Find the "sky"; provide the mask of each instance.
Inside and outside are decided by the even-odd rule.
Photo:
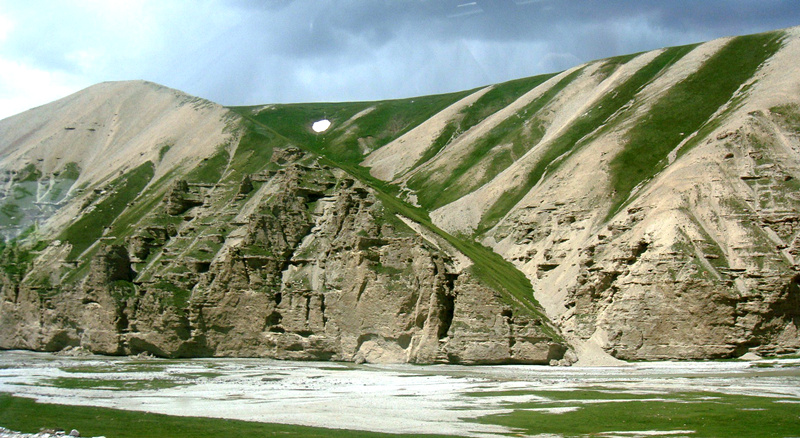
[[[279,0],[0,0],[0,119],[69,95],[101,81],[145,79],[226,105],[250,105],[272,103],[379,100],[458,91],[517,78],[559,71],[595,59],[800,25],[800,0]]]

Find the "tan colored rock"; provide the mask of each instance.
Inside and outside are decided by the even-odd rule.
[[[138,250],[142,241],[151,251],[160,251],[159,263],[132,262],[125,247],[116,245],[102,247],[92,261],[86,281],[73,290],[64,290],[41,303],[30,289],[5,313],[1,324],[24,322],[25,329],[3,334],[0,346],[53,350],[76,347],[103,354],[138,354],[144,352],[164,357],[221,356],[269,357],[298,360],[335,360],[380,363],[545,363],[563,358],[566,347],[542,329],[542,321],[523,312],[512,316],[512,307],[501,302],[501,295],[480,284],[465,272],[455,271],[456,260],[426,240],[383,206],[372,191],[339,171],[328,168],[307,169],[291,166],[272,180],[282,188],[275,195],[261,200],[229,246],[209,262],[206,270],[191,269],[199,261],[181,256],[177,249],[191,232],[189,223],[173,237],[160,235],[159,247],[139,233],[128,245]],[[335,190],[320,191],[312,186],[333,177]],[[144,265],[138,276],[154,273],[146,282],[135,278],[131,263]],[[194,215],[199,222],[219,213],[202,209]],[[138,256],[151,260],[155,255],[141,252]],[[160,234],[156,228],[147,235]],[[310,201],[317,206],[309,211]]]
[[[25,207],[8,205],[3,236],[31,233],[27,239],[4,247],[0,279],[0,347],[56,351],[77,348],[108,354],[153,354],[161,356],[242,356],[366,362],[458,363],[617,364],[620,360],[701,359],[789,353],[800,349],[800,199],[799,74],[795,64],[800,52],[800,29],[787,29],[781,48],[717,110],[698,132],[682,134],[656,167],[660,171],[621,200],[614,190],[614,160],[627,144],[631,130],[668,91],[691,76],[734,38],[701,44],[640,87],[612,115],[553,155],[548,148],[664,51],[642,53],[620,63],[597,61],[556,75],[459,135],[428,162],[417,163],[445,126],[490,89],[485,88],[456,103],[398,138],[354,135],[367,108],[331,130],[340,137],[325,147],[365,155],[373,174],[401,185],[416,174],[446,182],[458,168],[457,188],[472,192],[430,213],[435,224],[467,241],[474,237],[513,264],[528,277],[550,321],[483,283],[476,274],[479,258],[409,210],[313,154],[301,136],[290,140],[265,128],[256,154],[252,143],[239,144],[240,120],[220,107],[148,83],[104,84],[1,124],[0,203],[23,193]],[[71,245],[38,240],[52,239],[77,218],[90,217],[114,198],[113,176],[150,160],[156,175],[139,198],[126,198],[123,213],[102,230],[103,236],[83,253],[92,259],[68,260]],[[543,131],[536,144],[499,144],[491,151],[510,164],[471,156],[485,135],[512,118],[526,142],[533,123]],[[481,223],[489,209],[531,175],[540,178],[496,224]],[[228,156],[216,183],[191,183],[190,170],[217,151]],[[574,71],[572,81],[539,105],[530,106]],[[258,154],[261,170],[235,168]],[[400,187],[406,200],[418,199],[409,187]],[[154,113],[129,120],[145,106]],[[465,170],[461,165],[474,158],[480,163]],[[109,141],[91,137],[101,131]]]
[[[455,285],[456,297],[452,323],[448,332],[448,339],[444,348],[449,361],[453,363],[475,364],[480,363],[510,363],[549,364],[551,360],[561,360],[566,352],[564,345],[555,341],[552,336],[544,332],[545,322],[538,318],[514,309],[502,303],[502,299],[497,293],[466,278],[459,278]]]

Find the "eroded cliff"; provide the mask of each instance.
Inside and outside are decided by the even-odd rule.
[[[0,122],[3,185],[0,200],[1,255],[0,348],[55,350],[74,345],[105,354],[153,353],[162,356],[258,356],[310,360],[447,363],[605,363],[616,360],[699,359],[792,353],[800,349],[800,196],[800,70],[800,29],[795,28],[594,61],[556,74],[530,77],[465,92],[390,101],[225,108],[148,83],[102,84],[51,105]],[[158,107],[160,117],[137,117],[137,107]],[[310,128],[323,117],[331,123],[323,133]]]
[[[218,356],[274,357],[284,359],[432,363],[545,363],[562,359],[567,348],[543,317],[513,304],[464,269],[458,268],[452,257],[414,231],[381,203],[374,191],[339,169],[319,164],[318,159],[292,147],[274,150],[271,169],[223,184],[203,184],[177,180],[166,189],[162,200],[125,239],[99,243],[90,262],[72,272],[86,271],[84,280],[51,284],[42,276],[59,278],[72,248],[68,242],[55,241],[38,256],[50,265],[32,269],[16,283],[7,277],[4,281],[0,341],[2,347],[54,351],[73,346],[104,354],[134,354],[145,352],[165,357]]]

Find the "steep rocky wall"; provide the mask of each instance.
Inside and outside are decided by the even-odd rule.
[[[563,358],[567,347],[542,328],[544,321],[504,302],[501,294],[486,287],[466,271],[456,271],[452,258],[419,236],[383,206],[371,190],[340,171],[315,164],[307,165],[296,161],[277,171],[251,177],[248,184],[239,184],[234,203],[224,202],[226,195],[181,181],[172,185],[154,216],[175,217],[180,224],[144,226],[127,240],[127,246],[105,245],[95,254],[84,279],[77,283],[34,285],[33,276],[42,276],[43,269],[29,274],[19,285],[7,280],[0,310],[0,348],[21,348],[52,351],[78,346],[101,354],[134,354],[145,352],[168,357],[205,356],[271,357],[284,359],[432,363],[546,363]],[[235,222],[228,230],[218,219],[221,208],[251,211],[242,222]],[[61,248],[62,259],[70,252]]]
[[[764,355],[793,353],[800,349],[800,301],[797,256],[800,216],[796,180],[800,177],[799,144],[795,127],[786,124],[784,115],[757,111],[720,128],[695,149],[677,161],[631,203],[606,222],[607,198],[599,191],[568,177],[592,166],[588,150],[546,184],[538,188],[540,199],[561,199],[561,202],[539,202],[510,214],[492,234],[497,249],[533,277],[537,296],[568,338],[576,344],[593,343],[617,358],[630,360],[689,359],[736,357],[751,351]]]
[[[560,73],[497,84],[479,91],[383,102],[324,105],[332,127],[323,134],[311,130],[321,106],[300,104],[225,109],[149,83],[105,84],[2,123],[8,138],[0,150],[0,294],[0,347],[56,350],[71,345],[109,354],[149,352],[162,356],[222,355],[381,362],[540,363],[563,359],[568,342],[585,364],[614,360],[699,359],[796,352],[800,347],[800,195],[800,79],[796,66],[800,53],[800,27],[590,62]],[[45,118],[50,123],[31,137],[24,134]],[[175,118],[152,115],[153,102]],[[126,127],[124,137],[110,132],[117,123]],[[91,103],[92,117],[76,116]]]

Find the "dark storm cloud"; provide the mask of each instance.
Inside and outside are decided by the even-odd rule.
[[[248,56],[262,57],[255,67],[262,73],[248,75],[251,84],[272,78],[281,82],[242,89],[248,96],[235,96],[249,102],[277,100],[328,100],[388,98],[412,94],[451,91],[543,72],[565,69],[577,63],[598,58],[705,40],[727,35],[756,32],[798,24],[798,4],[793,1],[575,1],[553,0],[529,1],[498,0],[464,1],[457,0],[333,1],[301,1],[237,2],[245,16],[238,37],[249,41],[253,50]],[[230,95],[216,99],[230,102]],[[324,82],[314,83],[313,76]]]
[[[695,29],[708,33],[723,30],[762,29],[794,25],[799,16],[797,2],[784,0],[746,1],[695,0],[691,1],[557,0],[524,1],[500,0],[465,1],[458,0],[321,1],[299,1],[262,2],[236,2],[240,5],[250,5],[246,9],[255,13],[283,14],[285,28],[294,28],[305,21],[315,23],[315,31],[324,29],[326,33],[306,36],[317,42],[324,42],[318,37],[341,33],[377,36],[376,42],[381,43],[404,29],[429,37],[448,38],[477,38],[493,40],[527,40],[553,37],[553,26],[567,26],[577,30],[589,26],[645,18],[655,27],[678,32]]]
[[[800,24],[797,2],[776,0],[758,1],[573,1],[555,0],[525,1],[501,0],[462,1],[458,0],[297,1],[236,2],[245,17],[234,38],[247,40],[253,51],[246,56],[262,57],[254,66],[261,73],[247,75],[252,85],[242,89],[247,95],[214,96],[219,100],[244,99],[250,103],[271,101],[376,99],[457,90],[534,74],[564,69],[592,59],[711,39],[722,36],[756,32]],[[274,82],[256,86],[261,80]],[[243,54],[228,55],[236,59]]]
[[[637,0],[227,0],[101,3],[50,1],[21,2],[0,0],[0,17],[7,15],[15,26],[4,36],[0,27],[0,62],[4,60],[47,72],[58,71],[84,86],[98,81],[144,78],[228,105],[280,102],[364,100],[382,99],[461,90],[535,74],[558,71],[594,59],[713,39],[800,25],[800,2],[793,0]]]

